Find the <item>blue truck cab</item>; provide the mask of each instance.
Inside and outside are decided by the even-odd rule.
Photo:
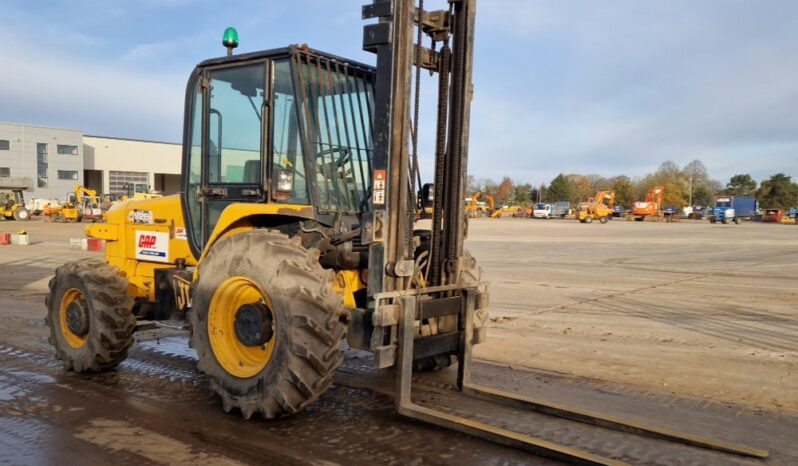
[[[756,215],[758,207],[758,203],[754,197],[750,196],[717,196],[715,206],[708,216],[710,223],[715,223],[719,221],[725,225],[733,221],[736,224],[740,224],[743,219],[752,217]]]

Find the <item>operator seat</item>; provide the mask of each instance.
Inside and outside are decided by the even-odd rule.
[[[260,184],[262,180],[261,164],[260,160],[246,160],[244,167],[244,177],[243,182],[246,184]]]

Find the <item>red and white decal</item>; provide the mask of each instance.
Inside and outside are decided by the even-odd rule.
[[[169,263],[169,233],[148,231],[136,231],[135,243],[136,245],[136,259],[145,261]]]

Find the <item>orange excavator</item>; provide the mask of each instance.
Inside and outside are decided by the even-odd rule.
[[[637,201],[633,203],[631,214],[630,216],[635,220],[642,221],[649,217],[658,219],[662,217],[662,201],[664,192],[664,188],[661,184],[650,189],[647,194],[645,201]]]
[[[467,216],[471,218],[490,216],[495,212],[495,202],[493,196],[486,195],[485,198],[487,204],[483,203],[481,206],[478,199],[482,196],[482,192],[478,192],[467,201],[465,211]]]

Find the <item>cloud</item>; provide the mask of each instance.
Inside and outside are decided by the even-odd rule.
[[[724,179],[741,170],[763,179],[777,170],[798,177],[798,87],[794,83],[798,65],[794,58],[798,49],[798,3],[787,0],[735,1],[721,0],[652,2],[572,0],[495,0],[480,2],[477,23],[475,76],[476,92],[473,108],[470,167],[473,175],[498,179],[507,174],[519,181],[549,180],[560,172],[642,175],[670,159],[682,165],[698,157],[704,161],[713,177]],[[225,25],[239,26],[244,52],[301,42],[372,64],[375,57],[361,51],[363,21],[357,16],[363,1],[330,2],[307,0],[275,5],[253,2],[219,4],[204,0],[81,1],[41,8],[31,4],[4,6],[5,25],[0,31],[0,56],[4,60],[0,78],[0,119],[83,128],[88,132],[153,139],[180,140],[184,83],[192,65],[203,58],[224,53],[217,39]],[[421,139],[424,174],[431,174],[435,116],[430,110],[435,82],[425,76]],[[428,9],[440,6],[427,1]],[[36,41],[27,39],[36,30]]]
[[[176,141],[181,137],[182,91],[175,92],[183,87],[184,78],[164,73],[155,75],[142,73],[131,67],[115,66],[103,61],[80,60],[72,56],[59,56],[31,45],[22,48],[12,45],[6,32],[0,30],[0,53],[9,72],[0,73],[0,120],[69,127],[78,127],[90,133],[116,136],[143,137]]]
[[[550,178],[560,172],[641,175],[668,159],[684,164],[697,157],[703,158],[712,175],[723,179],[742,170],[764,179],[775,170],[798,176],[798,114],[798,88],[793,84],[798,68],[794,59],[798,35],[793,18],[798,17],[798,4],[783,1],[747,2],[708,1],[704,2],[564,2],[496,0],[490,7],[480,6],[476,76],[478,94],[474,104],[471,168],[475,174],[497,178],[511,171],[520,178]]]

